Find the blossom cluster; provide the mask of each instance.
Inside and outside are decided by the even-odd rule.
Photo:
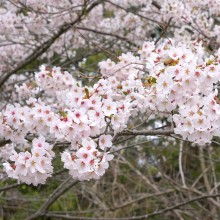
[[[0,114],[0,135],[16,144],[27,145],[29,136],[37,136],[47,146],[44,138],[61,142],[71,143],[69,147],[61,155],[61,159],[72,177],[81,180],[97,179],[103,175],[108,167],[110,162],[113,158],[109,151],[113,144],[113,137],[127,128],[130,121],[139,115],[163,115],[169,118],[174,127],[174,132],[184,139],[203,145],[210,142],[214,136],[220,136],[220,108],[217,89],[219,81],[220,59],[220,51],[208,58],[200,43],[196,42],[187,45],[176,43],[171,39],[156,47],[153,42],[145,42],[136,55],[130,52],[121,54],[116,62],[108,59],[99,63],[101,77],[91,86],[85,86],[73,78],[72,74],[57,67],[50,68],[43,65],[35,75],[34,86],[21,85],[21,90],[25,88],[30,90],[30,97],[22,104],[8,104]],[[22,171],[23,175],[18,175],[20,166],[16,166],[15,171],[7,161],[4,166],[9,175],[24,182],[38,184],[32,175],[35,171],[43,177],[38,183],[42,183],[51,174],[51,169],[43,171],[42,167]],[[14,158],[22,158],[26,155],[30,158],[35,157],[33,151],[36,147],[33,142],[31,152],[14,153],[10,160],[16,164],[19,160]],[[49,155],[43,151],[42,156],[46,157]],[[18,86],[16,91],[20,91]]]
[[[185,139],[202,145],[211,141],[214,136],[219,136],[220,107],[218,101],[218,92],[216,89],[220,78],[219,77],[220,68],[219,63],[219,53],[213,56],[204,59],[205,53],[200,44],[194,43],[190,45],[177,44],[173,41],[169,40],[164,44],[160,45],[156,48],[153,42],[148,42],[144,43],[142,49],[138,51],[141,57],[135,57],[130,52],[119,57],[120,62],[116,64],[109,60],[100,63],[101,73],[105,76],[109,76],[108,80],[114,75],[118,81],[121,81],[120,86],[120,90],[126,95],[125,99],[132,95],[133,101],[136,105],[135,107],[140,111],[147,111],[170,114],[170,120],[174,122],[175,126],[174,130],[176,134],[180,134]],[[140,65],[144,66],[148,74],[143,74],[143,69]],[[124,85],[129,85],[128,89],[124,90]],[[124,68],[122,68],[122,62],[124,62]],[[130,85],[136,85],[134,88]],[[136,83],[140,83],[138,87]],[[133,113],[136,111],[133,108]]]
[[[99,141],[99,148],[105,151],[99,151],[97,148],[97,144],[91,139],[82,139],[82,143],[74,147],[78,147],[76,152],[70,152],[66,151],[62,153],[61,159],[64,163],[64,167],[68,169],[70,174],[73,178],[77,178],[80,180],[84,180],[97,179],[105,173],[105,171],[109,166],[108,160],[109,161],[113,160],[113,155],[111,154],[106,153],[106,148],[108,148],[112,146],[112,137],[109,135],[101,135]]]
[[[24,182],[24,183],[36,185],[40,184],[44,184],[47,178],[51,176],[52,172],[53,172],[52,159],[55,156],[53,151],[52,150],[52,146],[46,142],[44,137],[40,137],[32,141],[32,145],[31,152],[27,151],[18,153],[14,150],[9,158],[9,162],[2,163],[8,176],[12,178],[16,179],[20,182]]]

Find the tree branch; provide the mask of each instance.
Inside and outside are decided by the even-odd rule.
[[[26,219],[27,220],[33,220],[43,216],[45,216],[47,211],[54,202],[61,196],[65,193],[72,187],[78,183],[78,181],[75,181],[71,178],[73,177],[70,177],[65,181],[55,190],[54,191],[44,203],[38,211],[34,214]]]
[[[147,214],[141,216],[137,216],[120,218],[98,218],[82,217],[76,216],[64,215],[49,213],[45,214],[45,216],[50,217],[67,219],[76,220],[141,220],[150,218],[154,216],[162,214],[167,212],[172,211],[186,205],[197,201],[202,200],[209,198],[213,198],[220,197],[220,194],[214,194],[212,195],[206,195],[194,198],[178,204],[168,207],[164,209]]]

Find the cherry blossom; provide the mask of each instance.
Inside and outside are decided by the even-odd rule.
[[[83,180],[98,179],[105,173],[113,156],[110,152],[114,145],[114,137],[124,131],[128,132],[132,121],[139,115],[146,115],[167,117],[174,127],[174,133],[184,139],[200,145],[204,145],[211,142],[213,137],[220,135],[220,107],[218,97],[218,91],[216,87],[219,81],[219,53],[207,57],[204,53],[197,53],[201,46],[197,44],[184,44],[168,39],[157,47],[151,42],[145,42],[141,50],[136,53],[124,53],[118,57],[118,61],[102,61],[99,65],[102,76],[89,86],[83,86],[82,82],[76,80],[70,72],[64,71],[58,67],[41,66],[39,72],[36,72],[33,81],[34,87],[21,85],[15,88],[20,91],[24,88],[31,92],[26,101],[19,103],[7,104],[0,113],[0,136],[12,142],[14,147],[11,152],[12,156],[3,157],[5,170],[8,176],[26,183],[35,185],[45,183],[46,179],[52,175],[53,168],[52,159],[55,155],[52,149],[52,143],[67,143],[68,147],[60,154],[63,164],[73,178]],[[28,150],[24,150],[24,146],[30,145],[30,138],[34,139]],[[39,98],[38,94],[42,92],[48,94]]]
[[[36,185],[45,183],[46,179],[51,176],[51,175],[53,171],[53,167],[51,163],[51,161],[54,156],[54,154],[52,150],[52,146],[45,142],[43,137],[39,137],[38,139],[34,139],[32,142],[32,147],[31,152],[28,151],[16,153],[18,152],[14,151],[7,162],[3,163],[3,165],[8,176],[13,178],[18,179],[19,182],[24,182],[24,183]]]

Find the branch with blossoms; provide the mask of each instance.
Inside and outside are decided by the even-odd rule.
[[[21,85],[21,90],[17,89],[19,96],[26,97],[26,102],[22,104],[16,103],[7,105],[1,114],[1,136],[15,144],[19,145],[20,153],[13,150],[8,162],[3,163],[7,175],[24,183],[37,185],[45,183],[47,178],[51,176],[53,170],[52,161],[54,155],[52,142],[48,143],[47,139],[54,140],[54,145],[58,142],[67,141],[71,145],[61,155],[61,159],[69,173],[72,177],[81,180],[99,179],[109,166],[109,162],[114,158],[108,149],[112,147],[112,139],[119,136],[156,135],[169,135],[174,134],[181,135],[183,139],[202,145],[211,142],[213,136],[218,136],[218,126],[220,105],[216,102],[218,93],[214,86],[218,82],[219,54],[204,61],[202,59],[203,54],[195,54],[201,45],[175,45],[173,41],[169,40],[156,48],[153,42],[146,42],[138,52],[140,56],[136,56],[130,53],[119,55],[117,64],[112,60],[102,61],[99,65],[102,76],[93,86],[83,86],[80,81],[76,81],[68,71],[62,71],[59,67],[50,68],[44,65],[35,76],[35,85],[24,92],[23,88],[25,84]],[[169,118],[175,125],[174,129],[160,130],[129,130],[130,123],[138,115],[145,115],[150,113],[152,117],[159,114]],[[30,134],[37,137],[29,141],[25,138]],[[38,98],[38,92],[46,94]],[[23,151],[24,147],[30,147],[29,151]]]

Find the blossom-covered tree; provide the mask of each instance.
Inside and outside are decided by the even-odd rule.
[[[220,2],[216,0],[198,1],[189,0],[185,1],[165,0],[161,1],[101,0],[47,0],[10,0],[2,2],[0,6],[1,43],[0,82],[1,101],[0,106],[0,157],[3,169],[2,180],[9,177],[18,181],[18,184],[26,183],[36,186],[47,183],[49,177],[53,178],[58,159],[62,164],[64,171],[68,170],[71,180],[81,181],[101,178],[114,161],[114,157],[124,159],[131,169],[134,165],[118,154],[129,147],[129,138],[138,145],[141,136],[150,141],[154,136],[159,137],[151,142],[156,144],[160,137],[178,140],[175,146],[180,148],[178,162],[181,187],[189,193],[191,189],[200,196],[167,209],[136,217],[132,219],[144,219],[151,215],[157,215],[198,200],[208,198],[211,204],[219,208],[218,183],[214,165],[210,155],[210,165],[212,169],[213,180],[210,182],[207,176],[203,152],[204,147],[210,148],[220,135],[220,101],[218,97],[220,75],[219,24]],[[183,143],[190,143],[199,147],[200,162],[203,171],[194,182],[193,186],[203,177],[207,194],[188,187],[182,165],[183,155]],[[35,219],[46,215],[47,210],[57,198],[76,182],[71,182],[66,188],[61,185],[36,213],[28,219]],[[173,211],[179,219],[183,219],[181,212]],[[216,209],[212,209],[213,216],[218,216]],[[160,189],[153,187],[155,193],[160,193]],[[168,178],[165,173],[157,172],[159,176],[163,175]],[[144,177],[147,184],[151,186],[151,182]]]

